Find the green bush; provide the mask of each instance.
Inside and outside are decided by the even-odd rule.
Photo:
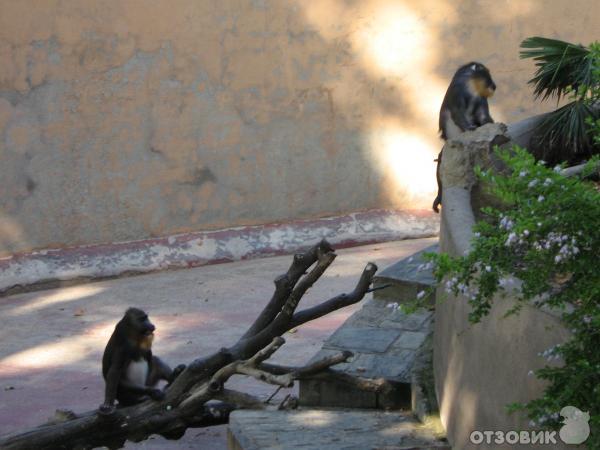
[[[517,314],[525,303],[541,308],[553,308],[561,312],[565,324],[572,334],[568,341],[543,353],[540,357],[561,362],[531,373],[548,382],[543,396],[527,403],[508,405],[511,411],[524,410],[534,425],[541,428],[558,429],[561,420],[558,414],[562,407],[572,405],[589,412],[592,433],[587,442],[588,448],[600,449],[600,194],[594,184],[577,177],[565,177],[560,172],[561,167],[548,168],[523,149],[515,148],[511,151],[496,151],[510,170],[504,175],[477,170],[480,180],[503,204],[502,209],[483,208],[484,219],[475,224],[471,253],[455,258],[445,254],[429,254],[440,287],[453,294],[466,296],[471,307],[469,321],[476,323],[489,313],[495,295],[506,288],[506,280],[514,277],[523,283],[510,314]],[[590,172],[599,162],[598,157],[589,162]]]

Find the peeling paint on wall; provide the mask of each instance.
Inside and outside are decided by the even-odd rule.
[[[373,210],[348,215],[280,224],[233,228],[208,232],[196,232],[155,239],[100,245],[51,250],[16,255],[0,260],[0,293],[38,283],[79,279],[112,277],[127,273],[142,273],[165,269],[193,267],[201,265],[289,253],[306,248],[325,238],[338,248],[385,241],[436,236],[439,225],[438,216],[431,213],[411,213],[386,210]]]

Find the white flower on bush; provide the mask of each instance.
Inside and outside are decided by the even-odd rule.
[[[532,188],[536,186],[538,182],[538,180],[536,179],[534,179],[528,183],[528,188]]]
[[[458,282],[457,278],[455,277],[454,277],[451,279],[446,281],[445,285],[445,289],[447,293],[452,293],[455,286]]]
[[[556,360],[560,359],[560,355],[558,354],[558,350],[560,347],[560,345],[556,345],[542,352],[538,353],[538,356],[542,356],[543,357],[548,361]]]
[[[543,202],[545,199],[546,198],[542,195],[539,195],[537,199],[538,202]]]
[[[500,226],[505,229],[508,230],[512,229],[513,225],[514,227],[514,222],[511,220],[506,216],[502,216],[501,220],[500,221]]]
[[[517,235],[515,232],[511,232],[508,237],[505,243],[505,246],[511,246],[516,240],[517,242]]]

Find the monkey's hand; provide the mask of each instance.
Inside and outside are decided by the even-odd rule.
[[[473,124],[469,124],[466,128],[466,131],[470,131],[474,130],[478,128],[477,126]]]
[[[171,380],[175,380],[186,368],[186,366],[185,364],[181,364],[174,368],[172,375],[171,376]]]
[[[165,393],[163,390],[159,389],[150,389],[148,393],[148,394],[153,400],[158,401],[162,400],[164,399],[166,394]]]
[[[116,411],[116,407],[113,405],[107,403],[103,403],[99,408],[99,414],[105,416],[111,415]]]
[[[171,385],[182,372],[186,369],[186,365],[184,364],[180,364],[174,368],[172,372],[168,378],[168,382],[165,387],[166,388],[170,387]]]

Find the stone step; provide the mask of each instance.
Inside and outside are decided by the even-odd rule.
[[[302,406],[392,409],[411,409],[423,420],[436,410],[435,399],[423,373],[431,370],[431,342],[433,311],[423,308],[411,314],[404,313],[397,305],[415,297],[420,290],[432,285],[434,281],[431,271],[416,269],[424,262],[423,253],[437,251],[437,245],[430,247],[386,268],[376,280],[374,285],[393,284],[389,288],[375,292],[379,297],[370,299],[325,341],[321,349],[311,361],[319,359],[340,351],[348,350],[355,354],[351,361],[332,367],[333,379],[319,379],[301,380],[299,384],[299,401]],[[362,379],[384,379],[387,387],[376,392],[366,389],[362,383],[348,383],[346,375]]]
[[[290,449],[351,450],[386,449],[403,450],[417,450],[438,449],[451,450],[449,444],[445,441],[437,428],[424,425],[407,413],[393,412],[338,409],[313,409],[302,408],[291,411],[273,411],[239,410],[232,413],[229,420],[228,437],[228,449],[233,450],[285,450]]]
[[[397,302],[413,300],[420,291],[433,287],[435,280],[431,269],[423,270],[418,270],[427,263],[423,256],[425,252],[439,252],[439,244],[435,244],[402,260],[399,261],[386,268],[375,276],[373,282],[374,287],[379,287],[385,285],[391,285],[385,289],[378,290],[373,293],[376,300],[381,300]],[[428,298],[433,305],[433,294]]]
[[[346,374],[361,378],[375,379],[382,378],[388,382],[391,389],[387,389],[381,393],[366,391],[347,384],[342,380],[328,381],[316,379],[299,381],[299,399],[301,405],[327,407],[374,408],[412,408],[413,398],[412,394],[413,368],[432,331],[432,312],[424,309],[408,315],[399,309],[386,307],[384,302],[371,299],[328,338],[312,361],[346,349],[355,354],[350,362],[337,365],[331,370],[335,373]]]

